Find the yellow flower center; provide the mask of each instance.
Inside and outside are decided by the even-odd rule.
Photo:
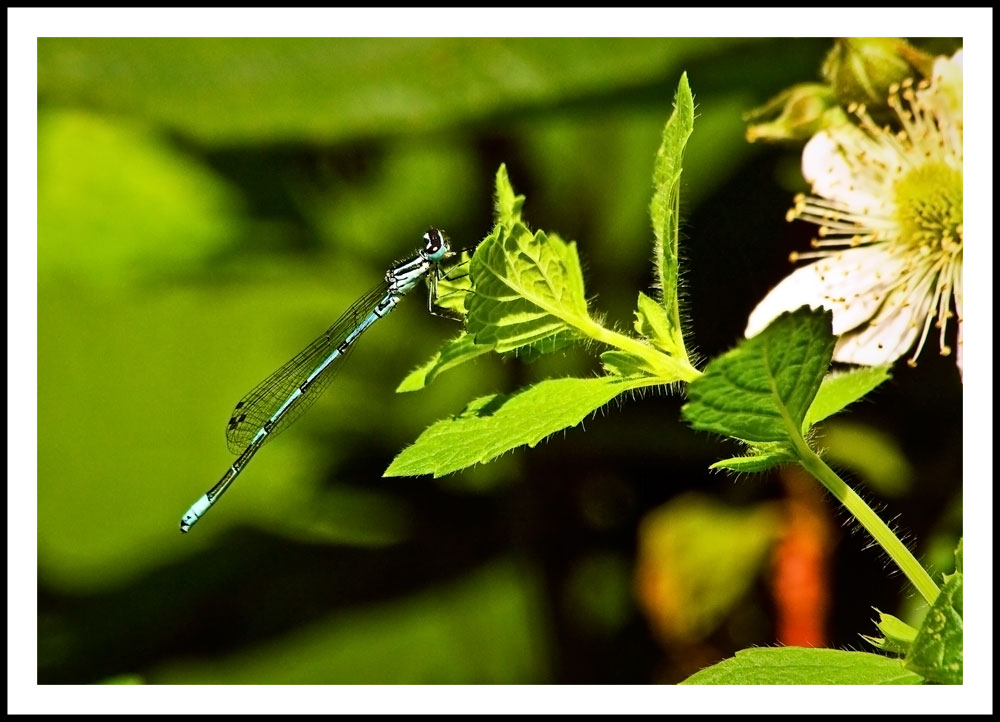
[[[963,188],[961,171],[939,162],[931,162],[916,167],[897,180],[894,186],[895,204],[895,216],[899,229],[899,242],[910,246],[924,255],[938,253],[953,254],[962,247]]]

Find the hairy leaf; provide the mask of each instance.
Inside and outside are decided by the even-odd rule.
[[[678,300],[678,238],[680,182],[684,149],[693,130],[694,112],[693,99],[685,72],[679,83],[674,102],[674,110],[664,129],[661,145],[657,153],[654,169],[654,195],[649,208],[656,242],[656,262],[657,282],[662,294],[662,302],[668,324],[668,335],[657,344],[670,353],[687,359],[682,336]]]
[[[648,385],[648,380],[626,380],[619,377],[601,377],[592,379],[568,378],[546,380],[511,395],[490,395],[475,400],[457,416],[437,422],[424,431],[413,444],[402,451],[385,472],[385,476],[432,474],[437,477],[480,463],[485,463],[512,449],[525,445],[531,447],[555,432],[577,425],[589,415],[623,392]]]
[[[917,630],[896,617],[880,611],[880,618],[876,625],[885,636],[880,638],[866,635],[860,635],[868,642],[880,650],[896,654],[905,654],[909,649],[917,634]]]
[[[782,647],[746,649],[737,652],[736,656],[700,671],[685,680],[681,684],[752,685],[772,684],[789,685],[871,685],[922,684],[922,677],[905,669],[900,660],[875,654],[819,648]]]
[[[487,353],[492,350],[492,346],[476,344],[472,336],[462,332],[459,336],[446,343],[429,361],[415,369],[402,380],[396,389],[398,393],[420,390],[428,385],[441,373],[467,361]]]
[[[741,342],[739,346],[710,363],[702,376],[692,382],[688,388],[689,402],[682,409],[684,417],[696,428],[752,442],[790,442],[800,432],[806,413],[816,394],[831,360],[835,339],[831,331],[831,314],[827,311],[813,311],[806,307],[791,313],[784,313],[759,335]]]
[[[547,236],[542,230],[532,234],[522,223],[515,223],[509,231],[499,224],[477,249],[471,267],[474,289],[468,300],[467,328],[479,344],[491,344],[499,352],[510,351],[540,342],[547,338],[570,330],[573,325],[590,322],[585,295],[581,268],[574,243],[561,241],[556,235]]]
[[[716,469],[727,469],[739,472],[761,472],[796,459],[794,451],[786,444],[778,442],[773,443],[766,443],[748,444],[749,450],[745,456],[729,458],[712,464],[709,468]]]
[[[495,203],[496,223],[501,224],[509,230],[517,223],[522,223],[521,215],[525,199],[524,195],[515,194],[514,190],[509,179],[505,164],[501,164],[497,172],[495,180]]]
[[[877,366],[875,367],[859,367],[846,372],[831,374],[825,377],[806,415],[802,429],[803,433],[820,421],[839,412],[847,406],[863,397],[890,378],[889,366]]]
[[[625,351],[611,350],[601,354],[601,363],[609,373],[624,377],[633,377],[652,376],[656,375],[656,371],[650,367],[646,360],[634,354]]]
[[[905,662],[907,668],[933,681],[946,684],[963,684],[963,605],[962,541],[960,541],[956,556],[956,572],[944,577],[945,583],[939,595],[928,612],[911,646]]]
[[[666,309],[644,293],[640,292],[635,313],[636,319],[634,325],[636,332],[648,339],[656,347],[668,353],[673,353],[677,351],[676,340],[672,334],[671,324]]]

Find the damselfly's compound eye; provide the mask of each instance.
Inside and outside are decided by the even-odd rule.
[[[446,234],[438,229],[431,228],[423,235],[426,242],[425,253],[430,260],[436,261],[440,260],[445,256],[449,249]]]

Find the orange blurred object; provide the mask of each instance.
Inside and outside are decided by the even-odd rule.
[[[787,497],[784,503],[785,525],[781,538],[774,550],[772,584],[776,609],[776,637],[779,642],[789,646],[822,647],[827,645],[827,627],[830,604],[830,560],[834,538],[830,524],[830,511],[824,500],[821,487],[795,467],[788,466],[781,470],[780,477],[787,491]]]

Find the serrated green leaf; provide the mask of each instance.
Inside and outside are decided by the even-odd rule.
[[[668,323],[667,341],[661,348],[687,360],[681,329],[677,287],[679,263],[678,242],[680,183],[683,155],[688,140],[693,130],[694,108],[693,99],[685,72],[681,77],[674,101],[674,110],[664,129],[661,145],[657,152],[653,175],[654,192],[650,207],[650,211],[655,239],[655,249],[657,283],[662,294],[662,304]]]
[[[868,653],[818,648],[782,647],[746,649],[737,652],[736,656],[700,671],[685,680],[681,684],[744,685],[818,685],[822,684],[853,685],[919,685],[924,680],[919,675],[905,669],[899,659]]]
[[[877,649],[889,654],[900,655],[904,654],[909,647],[898,647],[893,641],[886,638],[863,634],[858,635],[866,642]]]
[[[905,654],[917,635],[917,630],[896,617],[892,615],[879,611],[880,619],[877,623],[878,628],[885,635],[882,639],[865,635],[860,635],[869,643],[883,651],[899,654]]]
[[[805,307],[794,312],[781,314],[762,334],[741,342],[739,346],[710,363],[702,376],[692,382],[688,389],[689,402],[682,409],[683,416],[696,428],[753,442],[791,442],[801,429],[806,412],[815,396],[831,360],[835,339],[831,331],[831,313],[825,310],[815,311]]]
[[[401,393],[419,390],[427,386],[440,374],[465,362],[487,353],[492,350],[492,346],[476,344],[471,336],[463,332],[459,336],[446,343],[429,361],[414,370],[403,379],[397,387],[396,392]]]
[[[468,253],[463,253],[448,269],[440,279],[429,281],[435,285],[435,296],[434,305],[460,315],[464,315],[467,311],[467,301],[472,288],[470,270],[471,258]]]
[[[745,473],[761,472],[794,460],[796,457],[794,452],[788,445],[781,443],[760,443],[749,445],[749,453],[745,456],[726,459],[713,464],[708,468],[715,469],[727,469]]]
[[[519,348],[514,351],[520,360],[529,363],[533,363],[543,356],[558,351],[579,341],[579,335],[570,329],[566,329]]]
[[[860,399],[890,378],[890,366],[877,366],[875,367],[861,367],[845,372],[830,374],[825,377],[805,417],[802,429],[803,433],[820,421],[840,411],[850,404]]]
[[[963,684],[963,574],[960,570],[962,562],[962,542],[960,541],[956,554],[956,573],[944,576],[945,582],[939,595],[929,610],[912,644],[905,660],[906,667],[932,681],[944,684]]]
[[[913,642],[918,630],[898,618],[894,616],[880,611],[880,620],[878,624],[879,629],[885,634],[887,638],[901,645],[908,645]]]
[[[956,567],[955,571],[958,573],[963,573],[963,552],[964,538],[960,539],[956,549],[955,555],[956,561]]]
[[[666,309],[644,293],[640,292],[638,298],[635,314],[636,318],[634,325],[636,332],[649,340],[653,345],[667,353],[672,354],[683,352],[683,348],[678,348],[672,332]]]
[[[437,422],[424,431],[413,444],[402,451],[385,472],[384,476],[400,476],[430,474],[439,477],[479,463],[485,463],[514,448],[525,445],[531,447],[555,432],[577,425],[589,415],[623,392],[649,384],[648,380],[625,380],[618,377],[600,377],[591,379],[569,378],[547,380],[510,395],[491,395],[475,399],[457,416]]]
[[[501,164],[497,172],[495,182],[495,222],[504,226],[509,230],[517,223],[522,223],[521,215],[525,199],[524,195],[515,194],[509,179],[505,164]]]
[[[656,371],[649,366],[645,359],[625,351],[612,350],[604,352],[600,356],[602,364],[609,373],[626,378],[655,375]]]
[[[515,223],[509,231],[500,224],[478,247],[471,263],[474,291],[468,298],[467,330],[475,337],[477,343],[491,345],[500,353],[537,343],[550,336],[571,331],[573,325],[590,323],[584,291],[582,272],[574,243],[563,241],[553,234],[548,236],[542,231],[532,234],[522,223]]]

